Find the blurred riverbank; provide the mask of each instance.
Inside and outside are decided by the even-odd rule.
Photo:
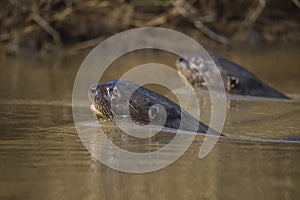
[[[277,0],[238,1],[222,0],[194,0],[188,1],[180,0],[174,1],[158,0],[130,1],[120,0],[104,1],[90,0],[86,1],[76,0],[50,0],[34,1],[30,0],[24,1],[9,0],[0,2],[0,56],[4,58],[10,56],[61,54],[72,54],[92,48],[105,39],[124,30],[140,27],[153,26],[170,28],[182,32],[195,39],[207,49],[226,49],[241,46],[246,44],[254,46],[258,45],[290,43],[300,43],[300,9],[296,0],[281,1]]]

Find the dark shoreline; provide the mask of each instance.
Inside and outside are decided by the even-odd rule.
[[[300,9],[291,0],[287,1],[275,0],[254,2],[249,0],[241,1],[235,1],[234,6],[230,0],[217,1],[213,0],[208,3],[202,0],[186,1],[182,0],[173,2],[164,0],[150,1],[124,1],[120,0],[104,1],[98,1],[94,0],[86,1],[57,0],[43,1],[30,1],[1,1],[0,6],[0,57],[17,56],[26,56],[52,54],[72,54],[90,49],[110,36],[129,29],[148,26],[168,28],[179,31],[195,39],[207,49],[222,49],[241,48],[245,45],[249,46],[300,43]]]

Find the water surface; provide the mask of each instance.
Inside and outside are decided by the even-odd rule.
[[[131,174],[116,171],[100,163],[85,149],[74,127],[71,103],[73,81],[84,55],[64,58],[8,59],[0,61],[0,159],[0,199],[298,199],[300,195],[299,187],[300,183],[300,143],[296,141],[287,141],[282,139],[300,137],[300,87],[300,76],[299,58],[300,48],[277,47],[268,49],[259,48],[255,50],[227,52],[226,56],[243,65],[271,85],[293,98],[293,101],[284,101],[240,99],[232,99],[227,102],[228,114],[223,132],[230,137],[221,138],[208,156],[200,160],[197,155],[203,140],[203,136],[197,136],[188,150],[182,157],[169,166],[158,171],[144,174]],[[139,52],[117,60],[110,68],[100,82],[116,79],[123,73],[136,65],[154,61],[174,66],[176,56],[160,52]],[[171,136],[167,134],[148,140],[133,140],[119,133],[117,127],[112,127],[108,133],[109,138],[120,147],[137,152],[154,151],[166,145]],[[200,103],[201,111],[201,120],[208,123],[210,118],[210,100],[203,96]],[[167,93],[163,88],[149,86],[158,92]],[[96,145],[98,141],[90,141]],[[90,126],[96,123],[92,120]]]

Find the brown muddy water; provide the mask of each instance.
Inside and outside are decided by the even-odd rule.
[[[76,73],[85,55],[62,58],[8,59],[0,61],[0,173],[0,199],[300,199],[300,142],[281,139],[300,137],[300,50],[297,46],[291,47],[280,46],[275,48],[258,48],[251,50],[225,52],[225,56],[244,66],[271,85],[294,99],[290,101],[280,101],[241,99],[232,99],[228,101],[226,122],[223,132],[230,137],[220,139],[208,156],[203,159],[198,159],[198,153],[203,140],[202,136],[197,136],[188,150],[177,161],[158,171],[141,174],[133,174],[116,171],[98,162],[86,149],[80,139],[74,126],[72,114],[72,88]],[[158,62],[173,66],[176,59],[174,55],[158,52],[136,52],[123,57],[113,63],[100,82],[116,79],[129,68],[148,62]],[[107,133],[112,141],[119,146],[137,152],[146,150],[154,151],[166,145],[166,135],[151,141],[131,141],[122,136],[117,138],[117,128],[113,127]],[[203,121],[208,122],[210,107],[205,96],[200,103],[203,114]],[[152,85],[152,89],[162,93],[167,91]],[[93,126],[97,123],[92,120],[89,125]]]

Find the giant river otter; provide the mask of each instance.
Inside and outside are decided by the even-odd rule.
[[[263,97],[288,99],[290,98],[276,90],[265,83],[259,79],[253,74],[249,71],[242,67],[226,59],[217,56],[211,55],[211,56],[217,67],[220,72],[221,76],[223,80],[226,92],[232,94]],[[179,73],[187,79],[192,85],[204,88],[206,88],[206,83],[204,80],[203,75],[208,71],[213,71],[210,68],[212,63],[210,63],[204,60],[202,55],[198,55],[189,58],[179,57],[176,63],[177,67]]]
[[[140,124],[159,124],[163,120],[165,120],[164,127],[196,132],[205,134],[209,131],[210,134],[217,135],[222,135],[196,119],[186,111],[176,104],[165,97],[158,94],[152,91],[142,87],[135,83],[122,81],[111,81],[106,83],[93,85],[89,88],[89,96],[92,102],[91,109],[98,119],[109,119],[114,120],[121,119],[123,120],[127,118],[129,108],[129,113],[133,121]],[[181,115],[186,119],[187,120],[181,120]],[[165,112],[162,112],[164,108]],[[131,91],[133,92],[131,96]]]

